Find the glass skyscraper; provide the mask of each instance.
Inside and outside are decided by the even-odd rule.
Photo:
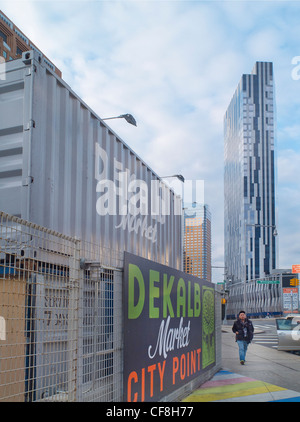
[[[249,280],[265,276],[276,268],[276,239],[275,210],[275,153],[274,149],[275,133],[275,114],[273,68],[273,64],[269,62],[256,62],[251,74],[243,74],[224,117],[224,206],[224,221],[225,264],[227,277],[234,282]]]
[[[207,205],[195,204],[185,204],[184,205],[184,270],[185,272],[211,282],[211,214]]]

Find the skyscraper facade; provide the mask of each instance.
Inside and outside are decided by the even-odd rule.
[[[225,162],[224,175],[224,219],[225,265],[228,278],[235,282],[254,279],[269,274],[271,270],[276,268],[276,232],[275,209],[275,116],[273,64],[269,62],[256,62],[251,74],[243,74],[226,112],[224,120],[224,158]]]
[[[207,205],[191,204],[185,204],[184,211],[184,271],[188,273],[211,282],[211,215]]]

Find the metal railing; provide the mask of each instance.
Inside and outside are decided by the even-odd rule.
[[[121,254],[96,245],[88,244],[72,238],[0,212],[0,401],[120,401],[122,396],[122,274],[123,258]]]
[[[258,284],[255,280],[251,280],[245,284],[242,282],[232,284],[229,289],[229,295],[226,313],[228,318],[232,319],[235,318],[240,310],[246,310],[248,317],[260,317],[264,316],[268,313],[275,315],[282,313],[281,285],[277,284]]]
[[[123,312],[122,295],[124,259],[124,253],[110,250],[102,246],[84,242],[12,216],[0,211],[0,402],[53,402],[57,401],[76,402],[118,402],[123,400]],[[220,331],[221,324],[219,292],[215,296],[215,348],[216,364],[198,378],[189,382],[168,396],[171,400],[175,400],[208,379],[214,374],[221,364]]]

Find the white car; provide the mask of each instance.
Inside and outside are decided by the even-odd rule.
[[[276,320],[278,340],[278,345],[277,349],[280,351],[300,351],[300,314],[290,314],[283,318],[277,318]]]

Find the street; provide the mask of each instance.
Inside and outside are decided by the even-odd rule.
[[[270,347],[276,350],[277,349],[278,341],[276,326],[276,318],[271,318],[269,319],[262,319],[253,321],[255,331],[258,331],[256,335],[254,331],[253,343],[263,346]],[[300,351],[296,351],[290,352],[287,351],[287,353],[291,353],[295,355],[300,357]]]
[[[254,327],[254,334],[253,343],[272,348],[277,349],[278,342],[276,324],[274,317],[269,319],[264,319],[252,320]]]
[[[277,350],[278,340],[276,325],[276,318],[264,318],[262,319],[253,319],[251,320],[254,326],[254,336],[251,344],[255,344],[263,346]],[[233,324],[233,321],[227,321],[226,326],[226,330],[231,332],[231,328]],[[285,353],[291,353],[295,355],[300,357],[300,351],[288,352]]]
[[[257,332],[254,336],[254,339],[248,347],[245,366],[240,364],[237,345],[235,341],[235,337],[231,330],[233,321],[227,321],[227,324],[222,326],[222,368],[244,376],[263,381],[295,391],[300,392],[299,380],[300,368],[300,357],[292,353],[283,351],[278,351],[274,339],[274,333],[276,333],[275,324],[275,318],[270,319],[253,319],[252,321]]]
[[[271,348],[277,350],[278,340],[276,325],[276,318],[265,318],[263,319],[252,319],[254,327],[254,337],[252,343],[263,346]],[[292,353],[296,355],[300,356],[299,350],[294,352],[286,352],[288,353]]]

